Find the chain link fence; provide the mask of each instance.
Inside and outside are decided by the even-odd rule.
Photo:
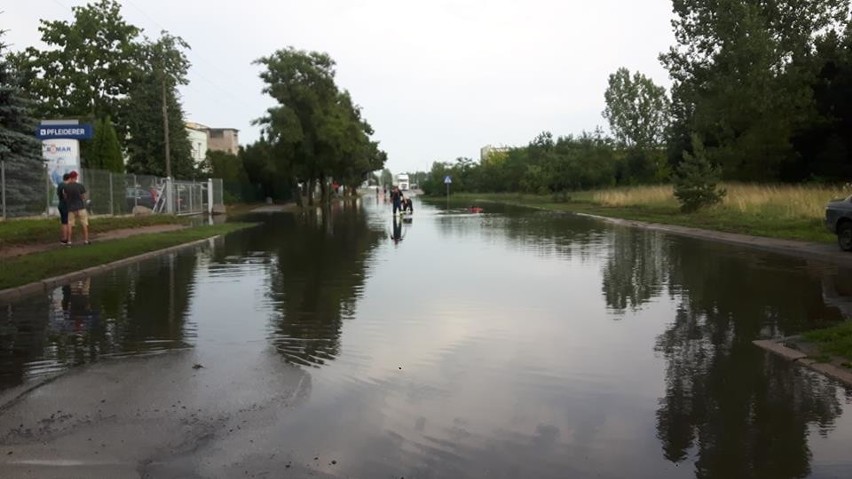
[[[168,181],[164,178],[146,175],[124,174],[92,169],[80,169],[78,181],[85,186],[90,200],[89,212],[94,215],[125,215],[151,212],[183,215],[200,214],[224,207],[222,179],[213,179],[209,181],[179,180]],[[57,215],[58,197],[56,193],[56,185],[63,180],[48,172],[47,168],[41,165],[36,169],[24,170],[7,168],[5,162],[0,162],[0,211],[3,219],[21,217],[52,216]]]

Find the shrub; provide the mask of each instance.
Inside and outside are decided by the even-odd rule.
[[[681,211],[689,213],[721,202],[726,193],[725,189],[717,187],[721,175],[719,169],[712,166],[707,158],[703,143],[697,135],[693,135],[692,140],[693,153],[683,151],[683,160],[678,167],[674,176],[674,194],[681,206]]]

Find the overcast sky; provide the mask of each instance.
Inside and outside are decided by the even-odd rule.
[[[271,100],[260,93],[262,86],[252,61],[286,46],[327,52],[337,63],[337,85],[349,90],[376,131],[376,137],[389,155],[388,167],[395,172],[429,169],[433,160],[447,161],[463,155],[478,159],[480,147],[487,144],[523,145],[544,129],[561,136],[606,125],[602,115],[607,76],[621,66],[643,72],[659,84],[671,84],[656,56],[674,42],[671,30],[671,0],[442,0],[420,1],[392,0],[122,0],[124,18],[154,37],[163,28],[190,43],[190,85],[182,90],[187,119],[214,127],[232,127],[241,130],[241,143],[255,141],[260,131],[249,124],[271,105]],[[87,3],[74,0],[12,0],[4,5],[1,27],[8,30],[5,40],[15,51],[40,42],[39,19],[72,19],[70,7]]]

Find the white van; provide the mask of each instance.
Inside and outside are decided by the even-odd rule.
[[[403,191],[408,191],[410,186],[409,179],[409,175],[405,174],[401,174],[397,175],[397,184],[400,190]]]

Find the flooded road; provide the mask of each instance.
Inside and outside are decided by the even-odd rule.
[[[338,205],[323,215],[259,215],[251,218],[264,223],[192,251],[168,255],[0,308],[0,477],[153,477],[556,478],[852,478],[852,392],[824,377],[769,356],[750,343],[753,339],[790,335],[819,325],[852,318],[852,271],[833,265],[603,223],[585,218],[490,205],[483,214],[417,203],[412,223],[394,223],[387,208],[368,199],[363,205]]]

